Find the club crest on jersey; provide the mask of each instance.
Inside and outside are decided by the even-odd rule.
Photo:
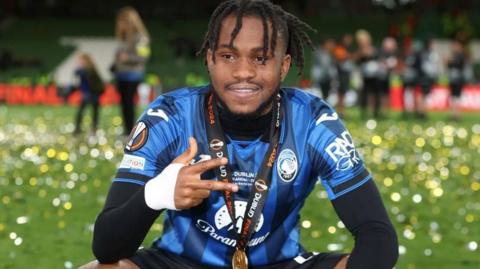
[[[298,165],[297,158],[295,154],[292,150],[288,149],[283,149],[279,155],[277,162],[277,171],[279,176],[283,181],[287,182],[291,182],[295,177],[297,173],[298,169]]]
[[[326,147],[326,151],[331,158],[336,162],[336,169],[339,171],[344,171],[352,168],[361,161],[356,152],[352,137],[347,131],[345,131],[331,143]]]
[[[145,123],[141,121],[136,124],[128,138],[128,141],[125,148],[129,151],[134,151],[138,150],[143,147],[143,146],[146,142],[148,137],[148,129]]]

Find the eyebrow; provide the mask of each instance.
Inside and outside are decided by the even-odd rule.
[[[238,51],[238,48],[237,47],[226,44],[220,44],[217,49],[224,48],[231,49],[237,51]],[[263,51],[263,47],[259,47],[251,49],[256,52],[257,51]]]

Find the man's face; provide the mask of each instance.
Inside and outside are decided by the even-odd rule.
[[[277,44],[274,57],[269,49],[264,63],[263,48],[263,24],[260,18],[252,16],[244,17],[242,23],[242,28],[233,42],[233,46],[229,46],[232,32],[236,23],[236,17],[232,15],[224,19],[219,35],[218,48],[215,52],[216,61],[213,63],[213,51],[207,50],[207,63],[212,85],[217,95],[232,113],[241,116],[249,116],[257,114],[263,115],[270,110],[272,104],[267,104],[287,74],[290,66],[291,57],[285,53],[284,37],[279,35],[277,39]],[[272,31],[269,22],[269,35]],[[258,111],[260,107],[263,111]]]

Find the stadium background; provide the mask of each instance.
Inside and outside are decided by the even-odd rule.
[[[120,116],[116,106],[102,107],[98,136],[72,137],[75,106],[66,104],[47,90],[55,83],[55,71],[75,50],[71,38],[98,40],[113,38],[115,12],[124,5],[133,5],[141,14],[152,37],[152,56],[147,67],[147,82],[157,94],[180,86],[204,83],[208,79],[202,61],[192,56],[206,29],[208,15],[220,1],[65,1],[2,0],[0,4],[0,53],[4,57],[0,67],[0,268],[75,268],[91,259],[90,244],[94,219],[103,204],[108,187],[121,156],[123,142]],[[400,258],[396,268],[480,268],[480,166],[477,160],[480,153],[480,113],[466,112],[460,121],[450,121],[447,112],[430,113],[427,120],[406,119],[396,112],[390,112],[384,120],[361,119],[356,108],[349,108],[346,115],[346,123],[382,194],[400,239]],[[314,39],[333,37],[362,28],[370,30],[377,45],[390,31],[398,31],[403,35],[448,39],[452,27],[464,27],[473,42],[480,37],[480,1],[419,0],[349,1],[284,0],[276,1],[320,30]],[[352,249],[352,241],[342,223],[338,222],[322,188],[318,187],[311,195],[302,215],[302,239],[306,247],[313,250],[347,251]],[[308,84],[311,59],[307,56],[307,66],[302,77],[297,77],[294,69],[287,78],[287,85]],[[148,245],[163,228],[159,220],[143,244]],[[467,19],[457,25],[449,20],[449,14],[459,12]],[[22,94],[7,102],[11,91],[23,87]],[[412,33],[408,24],[415,17],[417,22]],[[478,80],[479,64],[474,64],[474,72]],[[40,93],[30,90],[40,87]]]

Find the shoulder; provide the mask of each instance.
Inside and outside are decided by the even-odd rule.
[[[337,115],[334,109],[324,100],[304,90],[296,88],[282,88],[281,91],[286,100],[287,107],[289,107],[292,112],[302,113],[303,117],[307,119],[310,118],[310,120],[315,120],[317,124],[323,122],[319,117],[330,115],[336,116]]]
[[[186,87],[177,89],[161,95],[149,105],[140,118],[143,121],[149,122],[151,126],[159,122],[177,122],[183,118],[191,115],[190,111],[200,103],[204,95],[209,90],[208,86],[204,86],[202,87]]]
[[[309,106],[313,103],[324,103],[324,101],[320,98],[304,90],[297,88],[282,88],[281,91],[282,96],[291,104],[297,106],[304,106],[308,107]]]
[[[192,122],[193,111],[201,101],[203,94],[206,90],[202,87],[200,88],[181,88],[167,93],[160,96],[145,109],[137,122],[130,135],[126,150],[131,152],[142,149],[144,154],[148,155],[148,152],[156,152],[168,145],[175,144],[179,137],[181,137],[185,129],[185,122]]]
[[[149,108],[162,107],[168,108],[169,107],[177,107],[187,106],[197,102],[202,99],[204,95],[208,92],[209,88],[208,86],[202,86],[200,87],[185,87],[176,89],[164,94],[160,95],[156,100],[152,102]]]
[[[285,108],[286,117],[291,124],[292,128],[306,134],[310,144],[315,145],[315,148],[323,148],[336,139],[336,138],[346,136],[350,139],[349,135],[341,119],[335,109],[329,105],[326,101],[318,97],[303,90],[292,88],[282,88],[281,92],[284,99],[286,110]],[[305,128],[300,128],[302,126]]]

